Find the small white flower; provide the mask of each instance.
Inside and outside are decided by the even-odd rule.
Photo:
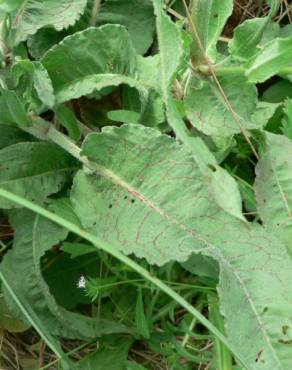
[[[77,287],[80,288],[85,288],[86,286],[86,280],[84,276],[82,274],[78,282]]]

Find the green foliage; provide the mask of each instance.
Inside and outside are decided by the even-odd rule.
[[[108,369],[134,370],[166,368],[175,370],[201,368],[232,370],[285,370],[291,368],[292,318],[291,204],[292,106],[291,82],[292,32],[284,17],[276,17],[281,2],[269,0],[266,15],[239,22],[230,40],[225,35],[234,4],[231,0],[217,1],[107,0],[17,1],[0,0],[1,39],[0,94],[0,262],[1,295],[0,331],[18,332],[33,327],[57,357],[54,363],[46,363],[44,368],[51,368],[58,361],[63,369]],[[79,340],[89,350],[65,352],[66,342]]]
[[[15,43],[27,40],[28,36],[32,35],[45,26],[53,26],[56,30],[60,30],[74,24],[83,12],[86,5],[86,0],[72,0],[69,4],[67,0],[51,0],[44,2],[40,0],[26,0],[19,2],[19,7],[9,10],[14,10],[11,16],[13,38]]]
[[[233,0],[212,0],[207,2],[203,0],[192,0],[191,11],[192,21],[195,28],[195,33],[197,33],[198,39],[195,38],[192,46],[193,50],[193,55],[196,63],[198,64],[204,61],[205,56],[212,57],[213,60],[216,55],[216,44],[228,18],[231,14],[233,9]],[[202,54],[202,48],[206,54]]]

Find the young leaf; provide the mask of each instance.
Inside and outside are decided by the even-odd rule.
[[[259,214],[268,230],[278,236],[286,245],[290,254],[292,255],[292,164],[290,159],[292,154],[292,144],[290,140],[284,136],[266,133],[266,149],[264,154],[256,167],[256,175],[255,188]]]
[[[46,26],[53,26],[56,30],[60,30],[74,24],[79,17],[84,12],[87,0],[70,0],[69,2],[66,0],[49,0],[45,1],[39,0],[26,0],[21,2],[20,7],[13,13],[11,22],[14,33],[14,38],[15,44],[27,40],[28,36],[35,34],[40,29]]]
[[[116,25],[106,25],[99,28],[90,28],[84,31],[75,34],[66,38],[58,45],[54,47],[43,57],[42,62],[51,77],[56,93],[56,101],[60,103],[99,91],[107,87],[117,86],[122,84],[126,84],[139,90],[145,101],[147,94],[147,89],[156,89],[153,79],[140,78],[142,74],[137,53],[133,46],[128,33],[124,27]],[[72,61],[78,61],[78,63],[72,63]]]
[[[287,300],[287,295],[292,294],[292,287],[290,283],[292,276],[292,265],[284,246],[275,238],[264,231],[260,226],[248,225],[226,214],[213,202],[206,186],[207,179],[200,172],[189,151],[169,137],[160,134],[154,130],[135,125],[131,126],[126,125],[121,128],[108,128],[101,133],[89,135],[85,141],[82,153],[95,163],[95,169],[100,176],[87,175],[81,170],[75,178],[72,193],[72,202],[84,228],[95,235],[102,235],[104,240],[127,254],[134,253],[140,258],[144,257],[151,263],[161,265],[171,260],[183,262],[193,253],[201,253],[215,259],[220,264],[220,280],[219,291],[221,302],[221,309],[226,319],[228,336],[239,352],[252,369],[261,369],[284,368],[288,366],[291,350],[285,343],[292,339],[292,331],[281,332],[284,325],[291,327],[292,323],[288,312],[292,311],[292,303]],[[88,204],[85,210],[83,204]]]
[[[185,103],[187,115],[193,126],[207,135],[214,136],[230,136],[242,132],[239,126],[235,121],[233,117],[217,87],[212,80],[207,79],[203,81],[202,86],[197,87],[195,81],[191,85]],[[231,75],[220,78],[220,83],[232,107],[238,116],[243,127],[248,128],[252,128],[251,119],[251,114],[255,111],[257,103],[257,92],[255,86],[247,82],[243,75]]]
[[[72,172],[78,168],[78,164],[67,154],[56,146],[48,143],[32,142],[31,143],[23,142],[5,148],[0,151],[0,161],[1,165],[0,178],[0,186],[37,203],[42,203],[50,195],[59,191],[65,183]],[[1,198],[0,203],[0,208],[10,208],[14,205]]]
[[[211,0],[207,1],[203,0],[192,0],[191,11],[192,21],[195,27],[205,53],[209,57],[215,60],[216,52],[216,45],[227,20],[232,13],[233,5],[233,0]],[[205,60],[200,47],[195,37],[192,48],[193,49],[194,61],[197,65]]]
[[[57,304],[42,276],[40,262],[40,260],[46,251],[50,249],[66,237],[68,232],[64,229],[45,219],[26,210],[10,211],[10,219],[15,232],[15,236],[13,248],[7,253],[1,265],[1,272],[6,280],[10,282],[14,292],[22,303],[30,312],[33,311],[33,316],[37,316],[49,335],[71,338],[87,339],[96,337],[105,334],[117,333],[127,331],[127,329],[122,325],[105,320],[99,320],[68,311]]]
[[[248,64],[246,72],[247,77],[250,82],[257,83],[262,82],[284,70],[288,67],[291,67],[292,51],[292,38],[287,38],[283,39],[277,38],[270,42],[265,45],[255,56]]]

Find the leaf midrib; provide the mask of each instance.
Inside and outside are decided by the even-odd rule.
[[[265,340],[281,370],[282,368],[281,363],[264,326],[260,316],[245,284],[243,280],[226,257],[222,254],[221,250],[209,242],[195,231],[189,229],[189,227],[175,218],[151,201],[143,194],[138,190],[129,184],[119,176],[107,169],[103,166],[96,163],[90,162],[90,168],[101,175],[109,179],[110,181],[119,186],[144,203],[148,207],[154,210],[170,222],[176,225],[203,244],[208,248],[198,249],[194,251],[195,253],[206,252],[208,249],[211,250],[210,256],[214,258],[214,254],[220,255],[220,261],[223,261],[230,269],[238,281],[246,298],[250,305],[252,311],[254,312],[255,318],[261,331],[263,339]]]

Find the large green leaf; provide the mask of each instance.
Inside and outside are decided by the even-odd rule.
[[[119,24],[125,26],[129,32],[132,41],[135,48],[139,54],[144,54],[150,47],[153,41],[155,30],[155,20],[153,12],[153,7],[150,0],[107,0],[101,4],[100,10],[97,17],[96,22],[98,26],[106,24]],[[76,32],[84,30],[89,26],[91,19],[91,14],[93,6],[93,0],[89,0],[85,13],[81,20],[67,30],[58,31],[50,27],[43,28],[28,39],[28,47],[32,56],[37,59],[41,58],[47,50],[51,48],[55,44],[60,42],[63,38]]]
[[[58,45],[52,48],[44,57],[42,61],[52,80],[59,103],[98,91],[108,87],[124,84],[137,88],[143,95],[147,95],[147,90],[152,89],[156,87],[154,79],[144,74],[143,69],[150,63],[141,59],[134,48],[127,31],[124,27],[116,25],[106,25],[99,28],[90,28],[86,30],[75,34],[66,38]]]
[[[22,142],[5,148],[0,151],[0,183],[1,187],[13,192],[37,203],[41,203],[50,195],[59,191],[65,183],[72,172],[78,168],[78,164],[66,153],[54,145],[48,143],[30,142]],[[0,204],[0,208],[10,208],[14,206],[11,203],[1,199]]]
[[[193,253],[201,253],[211,257],[219,263],[221,267],[219,293],[221,300],[221,308],[226,318],[228,336],[239,352],[253,370],[287,369],[291,356],[291,349],[287,344],[292,338],[292,331],[282,329],[292,326],[290,315],[292,304],[287,298],[292,294],[292,287],[290,283],[292,276],[292,265],[284,246],[275,238],[266,233],[260,226],[248,225],[233,218],[223,211],[213,202],[208,189],[209,178],[201,173],[190,152],[172,139],[154,130],[140,126],[126,125],[120,128],[107,128],[101,134],[90,134],[84,142],[82,154],[97,164],[90,169],[95,169],[100,176],[89,175],[82,171],[76,175],[72,192],[72,200],[76,211],[85,229],[94,234],[98,235],[127,254],[133,253],[140,258],[144,257],[151,263],[161,265],[171,260],[184,261]]]
[[[215,83],[211,80],[207,79],[203,81],[201,87],[194,78],[190,86],[188,94],[185,103],[187,115],[193,126],[207,135],[220,137],[233,135],[242,131],[235,119],[234,116],[228,107],[221,93]],[[254,126],[250,123],[252,114],[255,111],[257,103],[257,92],[255,86],[247,82],[243,75],[232,75],[221,77],[219,81],[233,109],[236,113],[244,129],[252,128]]]
[[[292,37],[288,38],[283,39],[277,38],[268,43],[257,53],[253,59],[249,62],[248,67],[246,74],[249,80],[250,81],[255,83],[262,82],[284,70],[286,67],[291,67],[292,51]]]
[[[192,0],[191,11],[192,21],[195,27],[203,49],[206,55],[209,57],[215,58],[216,44],[221,34],[227,20],[232,13],[233,5],[233,0]],[[204,56],[202,55],[202,51],[198,42],[194,36],[193,52],[195,64],[198,64],[204,60]]]
[[[148,0],[107,0],[101,7],[100,12],[97,18],[97,24],[120,24],[126,27],[128,30],[134,45],[138,52],[138,53],[143,54],[148,50],[152,43],[155,30],[155,21],[152,3]]]
[[[31,35],[35,33],[40,29],[46,26],[52,26],[57,30],[61,30],[74,24],[79,17],[84,12],[87,0],[45,0],[47,1],[39,0],[23,0],[21,5],[12,16],[12,29],[15,33],[14,40],[16,44],[27,39]]]
[[[46,328],[48,333],[55,336],[61,336],[69,338],[80,338],[87,339],[96,337],[101,335],[122,332],[127,330],[124,326],[105,320],[99,320],[68,311],[57,304],[42,276],[40,261],[46,251],[50,249],[66,237],[68,232],[64,229],[45,219],[26,210],[18,210],[16,211],[10,211],[10,220],[15,232],[14,243],[13,247],[6,255],[1,265],[1,271],[7,281],[9,281],[14,293],[26,308],[34,313]]]
[[[258,211],[260,216],[268,230],[278,236],[286,245],[292,256],[292,165],[291,161],[292,149],[292,144],[291,140],[281,135],[266,133],[266,149],[261,159],[257,165],[256,172],[256,180],[255,185],[256,197],[258,204]]]

